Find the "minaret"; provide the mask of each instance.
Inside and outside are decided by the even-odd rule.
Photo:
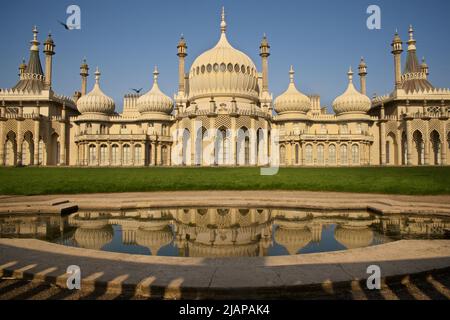
[[[22,78],[23,74],[24,74],[27,67],[25,60],[26,59],[22,59],[22,62],[19,67],[19,77]]]
[[[81,94],[82,96],[86,95],[87,91],[87,78],[89,75],[89,68],[85,58],[80,67],[80,74],[82,79],[81,90]]]
[[[363,57],[362,56],[359,66],[360,85],[361,94],[362,93],[363,95],[367,95],[366,78],[367,74],[367,66],[365,62]]]
[[[421,72],[425,74],[426,78],[428,77],[429,73],[429,68],[426,62],[425,57],[423,57],[422,60],[421,68]]]
[[[45,87],[49,90],[52,86],[52,57],[55,53],[54,51],[55,45],[51,35],[51,33],[49,33],[48,37],[44,44],[44,52],[46,57],[45,76]]]
[[[267,92],[269,91],[268,78],[268,58],[270,55],[270,46],[267,39],[266,35],[264,34],[260,47],[260,54],[262,61],[262,67],[263,81],[262,90],[263,92]]]
[[[178,50],[177,55],[179,58],[179,91],[179,95],[182,96],[184,95],[186,91],[185,84],[185,59],[187,56],[187,45],[183,35],[182,35],[178,44],[177,48]]]
[[[395,75],[395,88],[397,89],[400,87],[401,83],[401,55],[403,51],[402,45],[403,43],[400,37],[396,31],[393,41],[391,45],[392,47],[392,54],[394,55]]]

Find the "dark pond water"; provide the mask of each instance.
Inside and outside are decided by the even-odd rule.
[[[0,238],[23,238],[38,239],[68,246],[90,249],[133,254],[181,257],[239,257],[293,255],[335,251],[366,247],[404,239],[441,239],[445,237],[445,229],[450,228],[450,219],[436,217],[402,216],[381,217],[366,211],[315,211],[300,209],[213,208],[175,208],[171,209],[143,209],[108,211],[81,211],[68,217],[46,216],[10,216],[0,215]]]

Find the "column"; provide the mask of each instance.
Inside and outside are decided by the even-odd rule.
[[[131,159],[131,166],[135,166],[136,162],[137,162],[135,158],[135,143],[133,140],[130,145]]]
[[[86,140],[85,142],[84,140],[83,144],[84,150],[83,160],[83,164],[84,166],[88,166],[89,164],[89,145]]]
[[[429,132],[429,121],[425,121],[426,125],[425,126],[425,130],[423,138],[424,140],[424,164],[427,165],[431,165],[430,160],[430,152],[431,146]]]
[[[381,144],[380,148],[381,152],[380,157],[381,155],[381,165],[386,165],[386,125],[383,119],[380,124],[380,144]]]
[[[162,165],[162,144],[160,143],[158,143],[157,148],[157,165],[160,166]]]
[[[17,139],[16,137],[17,145],[17,157],[16,162],[18,166],[21,166],[22,165],[22,161],[23,143],[22,124],[22,120],[18,120],[17,125],[18,126],[17,131]]]
[[[108,153],[107,151],[108,156],[107,163],[108,166],[112,166],[112,143],[110,142],[109,141],[107,145],[108,149]]]
[[[65,122],[61,122],[60,139],[60,166],[65,166],[66,164],[66,124]]]
[[[255,124],[255,120],[253,117],[251,120],[250,139],[250,164],[251,166],[255,166],[256,164],[256,147],[257,141],[256,137]]]
[[[98,142],[96,142],[96,151],[97,157],[96,162],[97,166],[100,166],[101,162],[100,164],[100,143]]]
[[[192,117],[191,122],[190,134],[191,138],[190,140],[191,148],[191,162],[192,166],[196,166],[197,165],[196,146],[198,132],[199,128],[196,128],[196,119]],[[159,144],[158,149],[159,149],[158,153],[161,155],[161,147]],[[161,164],[160,160],[161,156],[160,155],[158,158],[158,162],[159,166]]]
[[[4,166],[5,164],[5,153],[4,149],[5,145],[5,140],[6,140],[4,136],[5,134],[5,121],[2,119],[0,119],[0,166]],[[1,118],[1,114],[0,116]]]
[[[153,141],[151,143],[152,146],[151,151],[152,155],[151,156],[152,160],[151,158],[151,163],[153,166],[157,166],[157,158],[156,160],[157,154],[156,143],[157,142]]]
[[[231,157],[230,164],[233,166],[237,166],[237,141],[236,122],[236,117],[231,117],[231,143]]]
[[[119,142],[119,148],[118,152],[119,150],[118,159],[118,164],[119,166],[123,166],[122,160],[123,146],[123,142]]]
[[[412,153],[413,145],[412,141],[413,139],[411,129],[411,122],[408,120],[406,120],[406,124],[407,148],[407,165],[410,166],[412,165]]]
[[[145,141],[142,141],[141,148],[141,161],[140,165],[142,166],[146,166],[146,159],[147,145]]]
[[[38,117],[34,122],[34,165],[37,166],[39,165],[39,151],[40,133],[40,121]]]

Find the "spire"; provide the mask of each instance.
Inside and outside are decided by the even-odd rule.
[[[99,85],[101,73],[99,70],[99,67],[97,66],[95,74],[95,81],[96,85]]]
[[[414,30],[412,25],[410,25],[409,30],[408,50],[409,51],[415,51],[416,49],[416,40],[414,38]]]
[[[225,18],[226,18],[225,11],[225,7],[222,7],[221,20],[221,32],[224,33],[226,32],[227,24]]]
[[[294,82],[294,78],[295,72],[293,67],[291,64],[289,74],[290,79],[290,83],[293,84]]]
[[[156,85],[158,84],[158,80],[159,72],[157,67],[156,65],[153,73],[154,83]]]
[[[353,76],[354,74],[352,70],[352,67],[350,66],[349,70],[347,74],[348,74],[349,83],[352,84],[353,82]]]
[[[367,75],[367,64],[365,62],[364,57],[361,57],[360,63],[359,66],[359,75],[362,76]]]
[[[33,32],[33,40],[30,42],[32,45],[30,49],[32,51],[39,51],[39,46],[40,44],[37,39],[38,31],[37,27],[35,26],[34,25]]]

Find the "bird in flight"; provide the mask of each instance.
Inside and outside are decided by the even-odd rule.
[[[70,30],[69,26],[65,23],[62,22],[58,20],[58,23],[62,25],[66,30]]]
[[[131,90],[132,90],[138,94],[140,94],[143,89],[144,88],[138,89],[131,88]]]

